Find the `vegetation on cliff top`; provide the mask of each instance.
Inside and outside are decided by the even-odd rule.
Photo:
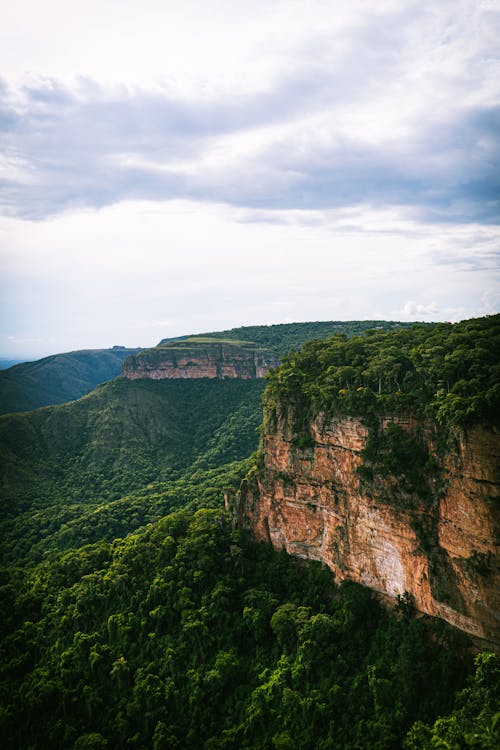
[[[166,341],[158,345],[155,349],[170,350],[181,350],[193,348],[205,348],[212,345],[220,347],[224,345],[247,350],[262,349],[266,347],[261,347],[255,342],[248,340],[237,339],[209,336],[201,336],[192,336],[176,340]]]
[[[500,314],[454,324],[448,323],[415,326],[391,332],[373,331],[349,339],[344,335],[337,335],[325,341],[307,342],[299,352],[293,351],[283,358],[281,366],[270,377],[265,397],[269,417],[278,404],[291,404],[302,418],[321,412],[332,414],[350,414],[367,418],[374,415],[409,413],[432,418],[442,425],[460,424],[465,425],[478,421],[499,423],[500,415]]]
[[[394,330],[408,327],[414,324],[392,321],[320,321],[316,322],[293,323],[256,326],[245,326],[218,332],[213,332],[192,337],[184,337],[177,339],[163,339],[158,346],[187,339],[212,340],[229,339],[255,343],[260,348],[268,348],[281,357],[292,349],[300,347],[307,341],[319,339],[325,339],[336,334],[343,334],[349,337],[360,334],[367,330]]]

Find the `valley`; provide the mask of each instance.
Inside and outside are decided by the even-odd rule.
[[[498,530],[498,373],[499,315],[462,323],[413,326],[367,322],[337,323],[253,327],[178,339],[123,357],[123,374],[72,402],[0,417],[1,508],[0,583],[5,610],[0,655],[0,726],[8,748],[245,748],[429,748],[459,739],[463,747],[490,747],[499,700],[497,538]],[[383,607],[375,593],[386,596]]]

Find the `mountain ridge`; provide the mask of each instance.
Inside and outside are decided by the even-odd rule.
[[[247,490],[266,473],[291,501],[286,507],[308,521],[294,537],[295,548],[319,548],[318,525],[327,508],[339,527],[335,559],[357,540],[342,521],[347,482],[354,491],[362,483],[378,517],[347,513],[350,527],[385,542],[379,518],[403,518],[424,502],[418,521],[435,515],[434,500],[461,473],[460,465],[437,466],[409,409],[437,423],[432,449],[445,456],[458,430],[470,429],[496,405],[496,337],[487,335],[485,320],[474,323],[465,338],[443,339],[448,327],[397,329],[399,347],[385,346],[390,338],[376,329],[362,337],[339,336],[292,351],[267,378],[263,446],[251,457],[262,420],[262,380],[219,379],[111,380],[75,402],[0,417],[0,455],[3,484],[0,585],[5,617],[1,618],[0,729],[8,750],[166,748],[197,747],[228,750],[391,749],[428,750],[432,746],[497,747],[498,659],[493,653],[479,653],[473,678],[470,638],[438,618],[418,617],[409,592],[401,592],[390,612],[368,588],[346,579],[339,587],[325,564],[298,560],[233,528],[222,508],[223,488],[230,497],[246,476]],[[408,559],[420,565],[423,547],[443,542],[428,522],[404,532],[405,543],[414,542]],[[478,545],[460,570],[472,587],[488,576],[489,552]],[[380,544],[376,570],[400,582],[389,547]],[[453,518],[445,528],[449,550],[460,538]],[[474,476],[485,462],[460,458]],[[448,569],[431,571],[451,596],[453,587],[442,583]],[[389,407],[395,418],[383,421]],[[480,513],[478,532],[486,531]],[[257,494],[252,511],[260,512]]]

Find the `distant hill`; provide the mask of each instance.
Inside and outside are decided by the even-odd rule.
[[[33,362],[25,362],[0,371],[0,414],[21,411],[29,411],[43,406],[59,404],[79,398],[94,389],[97,385],[120,375],[122,364],[126,357],[141,350],[122,347],[115,347],[110,349],[83,350],[53,355]]]
[[[10,359],[0,358],[0,370],[4,370],[21,363],[26,361],[27,360],[21,359]]]
[[[298,349],[304,342],[314,339],[326,339],[336,334],[344,334],[349,337],[362,334],[365,330],[378,329],[389,331],[415,325],[414,322],[406,322],[371,320],[369,321],[325,321],[290,323],[267,325],[246,326],[229,329],[222,331],[197,334],[197,337],[222,339],[232,339],[253,342],[261,347],[270,349],[280,357],[294,348]],[[161,346],[172,341],[193,338],[190,336],[162,339],[157,346]]]

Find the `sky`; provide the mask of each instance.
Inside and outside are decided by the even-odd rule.
[[[500,312],[500,0],[158,0],[36,0],[3,4],[0,37],[0,357],[35,358],[62,351],[118,345],[150,347],[163,338],[246,325],[315,320],[457,320]]]

